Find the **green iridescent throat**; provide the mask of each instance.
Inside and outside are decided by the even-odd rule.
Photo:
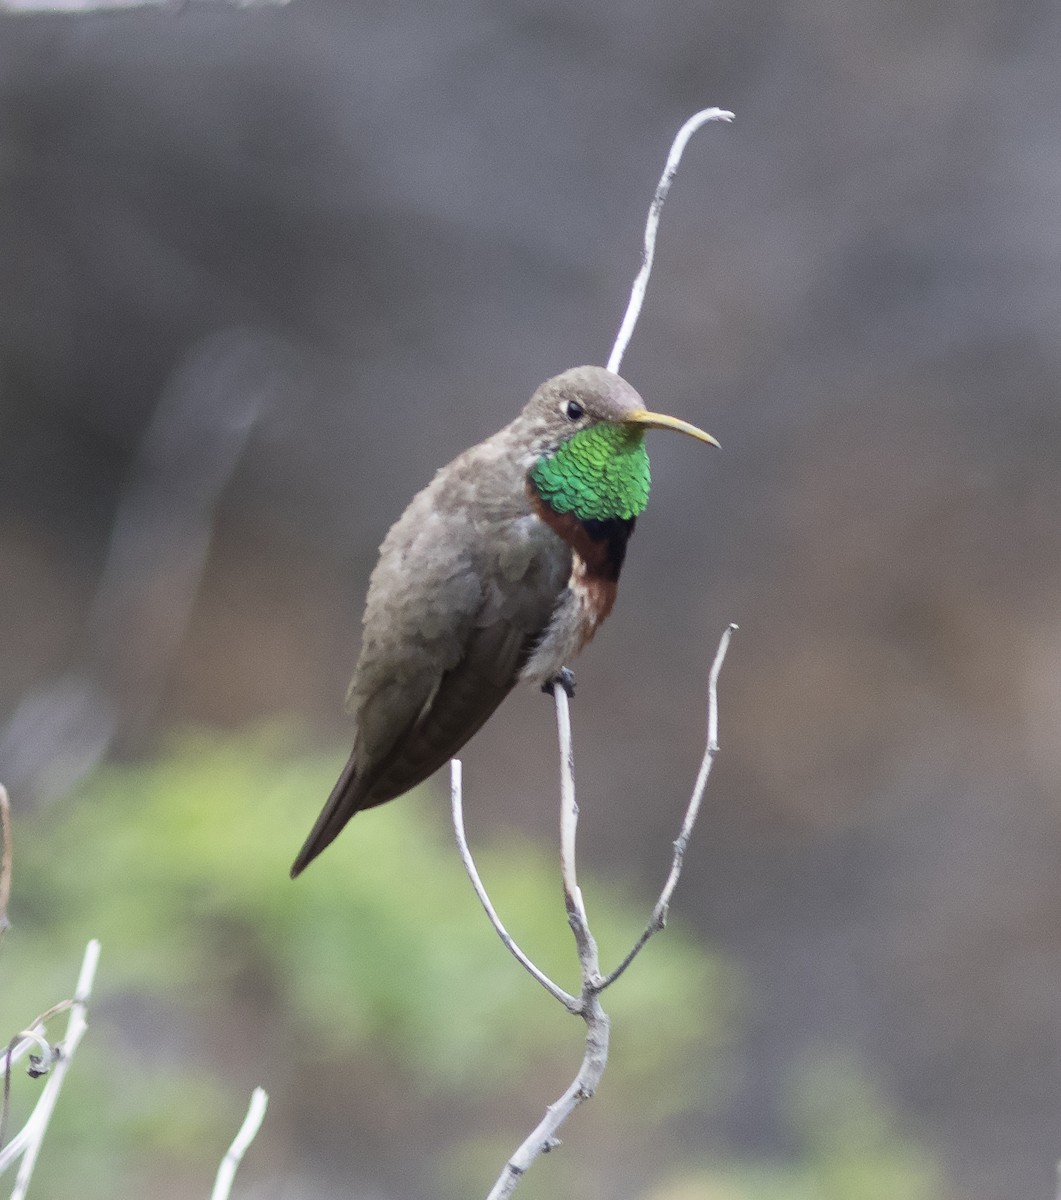
[[[581,520],[631,519],[646,508],[650,486],[650,465],[643,439],[643,430],[613,423],[603,422],[573,435],[550,456],[541,457],[530,472],[530,478],[541,499],[557,513],[572,513]]]

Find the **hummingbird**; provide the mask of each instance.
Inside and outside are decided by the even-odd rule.
[[[369,583],[360,653],[346,701],[356,723],[352,752],[291,870],[292,879],[319,855],[356,813],[398,797],[431,775],[474,735],[519,681],[549,687],[571,679],[565,665],[588,643],[613,607],[628,541],[650,494],[650,466],[643,439],[647,428],[671,429],[717,447],[715,438],[685,421],[647,410],[638,392],[619,375],[600,367],[582,365],[543,382],[513,422],[442,467],[387,533]]]

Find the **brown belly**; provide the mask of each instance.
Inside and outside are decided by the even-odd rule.
[[[616,562],[615,547],[606,539],[593,537],[579,518],[571,513],[558,513],[542,501],[528,482],[528,492],[537,514],[572,550],[572,569],[568,585],[578,602],[581,637],[579,649],[589,641],[614,606],[622,555]]]
[[[595,572],[585,558],[573,547],[572,570],[568,585],[578,602],[581,620],[580,639],[578,645],[579,651],[591,640],[600,625],[610,613],[617,595],[617,580],[605,578],[600,572]]]
[[[542,502],[529,485],[528,492],[535,513],[571,550],[571,569],[566,587],[559,597],[551,618],[521,674],[522,680],[532,683],[543,683],[555,677],[559,670],[570,662],[592,638],[613,607],[616,598],[622,546],[617,557],[615,539],[609,541],[593,535],[574,514],[559,514]],[[621,532],[628,534],[633,522],[629,522]]]

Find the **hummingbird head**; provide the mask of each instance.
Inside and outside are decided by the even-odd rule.
[[[546,381],[534,393],[519,419],[531,451],[528,479],[542,501],[559,513],[573,513],[581,520],[629,519],[638,515],[647,503],[650,481],[649,463],[643,440],[647,428],[673,429],[716,447],[717,441],[702,430],[676,418],[648,411],[636,390],[618,375],[601,367],[585,366],[571,369]]]
[[[579,432],[603,423],[627,427],[629,432],[642,433],[647,428],[665,428],[685,433],[711,445],[718,446],[718,442],[710,435],[690,424],[666,415],[648,411],[639,393],[619,375],[598,366],[582,366],[571,369],[549,379],[536,390],[524,410],[521,419],[532,426],[532,437],[536,444],[540,442],[544,450],[553,449]]]

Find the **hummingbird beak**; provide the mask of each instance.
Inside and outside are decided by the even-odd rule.
[[[624,415],[624,423],[652,428],[667,429],[686,434],[709,445],[721,448],[719,442],[708,433],[689,423],[667,415],[640,409]]]

